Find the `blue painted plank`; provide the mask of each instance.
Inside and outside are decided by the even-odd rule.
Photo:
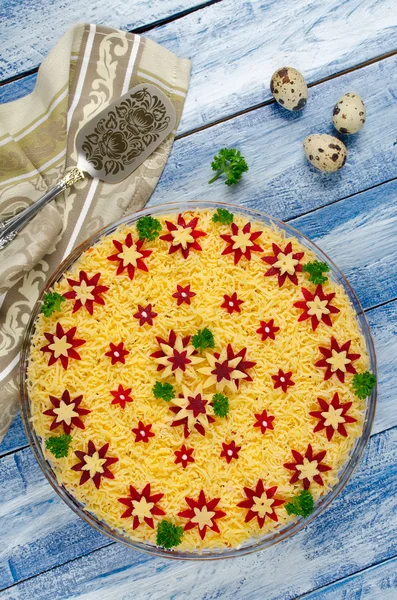
[[[5,437],[0,445],[0,457],[4,455],[12,452],[19,449],[28,446],[28,441],[24,429],[20,413],[18,413],[11,425]]]
[[[329,509],[297,535],[278,545],[259,553],[237,559],[218,562],[185,563],[145,557],[117,544],[104,548],[11,588],[0,595],[1,600],[30,600],[34,598],[49,600],[68,598],[91,600],[117,599],[130,600],[186,600],[221,599],[225,600],[263,598],[287,600],[365,568],[375,562],[385,561],[397,554],[397,465],[395,459],[397,448],[397,427],[371,438],[365,456],[350,482]]]
[[[397,597],[397,557],[395,557],[332,584],[326,587],[301,596],[299,600],[395,600]]]
[[[0,588],[12,584],[90,552],[108,543],[108,539],[102,537],[75,516],[56,495],[46,482],[29,448],[0,459],[0,496],[3,500],[3,505],[0,509],[4,524],[2,528],[4,548],[8,548],[8,552],[0,565]],[[397,424],[397,406],[395,400],[395,377],[397,354],[397,301],[368,312],[375,336],[375,340],[380,360],[380,392],[375,431],[382,427],[390,428]],[[377,505],[378,501],[388,506],[393,500],[393,487],[377,490],[375,486],[380,484],[373,479],[377,466],[375,454],[371,454],[372,460],[367,486],[375,485],[369,495],[373,498],[372,511],[383,513]],[[354,493],[350,496],[356,510],[360,511],[359,504],[363,502],[362,511],[367,511],[367,501],[363,497],[367,492],[359,488],[365,478],[363,474],[359,479]],[[346,544],[346,529],[338,529],[336,521],[330,533],[341,546]],[[382,443],[374,441],[375,447],[380,448],[379,465],[379,475],[382,468]],[[397,426],[392,430],[397,443]],[[378,535],[383,526],[380,518]],[[374,439],[383,439],[379,433]],[[364,461],[363,469],[370,463]],[[349,543],[355,538],[352,533]],[[387,458],[392,468],[391,459]],[[355,571],[353,566],[349,573]],[[353,507],[347,511],[349,515]],[[377,501],[376,494],[380,495]]]

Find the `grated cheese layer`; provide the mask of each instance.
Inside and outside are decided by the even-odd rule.
[[[330,279],[323,286],[324,294],[336,293],[332,303],[340,312],[332,315],[332,328],[321,321],[314,332],[310,319],[297,321],[303,311],[293,306],[302,299],[301,287],[316,291],[307,273],[298,272],[298,286],[288,276],[280,288],[277,276],[263,276],[270,266],[260,258],[273,255],[272,243],[283,249],[291,241],[294,253],[304,252],[302,265],[316,258],[311,251],[280,230],[252,221],[251,232],[263,231],[254,243],[263,248],[234,264],[234,253],[221,254],[228,245],[220,236],[232,234],[229,226],[212,222],[213,210],[199,210],[183,214],[186,222],[198,216],[197,228],[207,234],[197,239],[202,251],[192,249],[185,259],[181,250],[194,241],[191,231],[177,226],[172,243],[159,238],[142,246],[153,253],[144,258],[148,271],[139,268],[139,252],[124,245],[128,233],[136,241],[138,237],[135,226],[123,226],[82,254],[69,272],[52,289],[62,295],[75,290],[67,280],[78,281],[81,269],[91,277],[100,272],[100,285],[110,288],[101,294],[104,304],[94,302],[92,316],[83,306],[73,313],[76,298],[83,302],[93,298],[92,284],[83,283],[75,298],[63,302],[59,311],[48,317],[40,313],[32,340],[28,377],[33,428],[44,442],[49,436],[63,433],[62,426],[49,431],[54,418],[43,413],[53,408],[49,396],[60,399],[67,388],[72,399],[82,395],[81,407],[91,412],[81,417],[86,428],[71,427],[72,442],[67,457],[58,459],[45,449],[44,453],[62,484],[94,515],[133,540],[156,544],[156,526],[162,518],[184,527],[188,520],[177,514],[188,509],[185,497],[197,500],[202,489],[207,499],[220,498],[214,511],[196,511],[196,526],[185,532],[178,550],[196,551],[237,547],[292,521],[283,504],[275,509],[278,521],[269,518],[270,502],[263,494],[255,509],[266,520],[260,529],[257,517],[245,523],[247,509],[237,505],[246,499],[244,487],[254,489],[261,478],[266,489],[277,486],[276,497],[289,503],[302,489],[302,479],[291,485],[292,472],[282,465],[293,462],[292,449],[304,454],[309,443],[315,454],[326,449],[324,463],[332,468],[322,474],[324,487],[312,481],[309,488],[315,500],[335,486],[339,473],[362,430],[365,401],[357,399],[351,388],[352,374],[346,373],[344,384],[334,375],[324,381],[324,369],[314,366],[323,357],[317,348],[329,347],[331,335],[341,344],[351,339],[350,353],[361,355],[353,364],[359,373],[368,369],[369,360],[354,310],[342,286]],[[182,378],[169,370],[157,370],[162,361],[150,356],[161,348],[156,337],[167,341],[172,329],[181,339],[207,327],[213,334],[215,347],[193,355],[194,359]],[[318,397],[330,402],[337,391],[341,403],[353,403],[348,413],[356,422],[346,424],[347,438],[336,432],[329,442],[324,430],[313,433],[318,420],[308,414],[319,409]],[[246,347],[245,360],[256,362],[248,371],[252,382],[237,375],[232,386],[216,385],[208,374],[216,352],[224,357],[229,343],[236,353]],[[119,459],[108,467],[115,479],[102,477],[98,490],[91,478],[80,486],[82,472],[71,469],[79,461],[74,452],[87,452],[88,441],[94,442],[97,451],[108,443],[107,456]],[[59,359],[48,367],[49,354],[40,349],[49,343],[43,333],[54,333],[59,322],[65,332],[76,326],[75,337],[86,341],[76,349],[82,360],[70,359],[66,370]],[[206,436],[193,426],[185,439],[183,426],[170,426],[179,416],[169,408],[185,411],[188,392],[204,392],[211,418],[199,418]],[[133,530],[133,517],[120,518],[127,508],[117,500],[129,496],[130,485],[140,492],[150,482],[151,494],[164,494],[157,504],[166,516],[153,515],[155,529],[142,519],[150,517],[153,502],[134,500],[135,512],[141,524]],[[210,401],[215,392],[222,392],[229,400],[229,413],[225,418],[215,417]],[[173,384],[178,403],[155,398],[152,391],[156,381]],[[136,267],[132,281],[126,268],[116,275],[119,263],[106,258],[117,253],[113,240],[119,241],[123,248],[123,267],[129,262]],[[86,461],[86,473],[104,472],[104,460],[97,452]],[[294,384],[285,391],[273,386],[279,370],[290,372]],[[108,355],[110,343],[117,345],[124,342],[125,362],[112,362]],[[154,436],[136,443],[133,431],[139,424],[150,425]],[[274,320],[275,340],[257,334],[261,321]],[[151,303],[154,324],[143,323],[132,315]],[[182,447],[193,448],[193,462],[175,464],[176,454]],[[215,511],[227,513],[216,521],[220,533],[207,528],[203,540],[198,525],[210,524]],[[274,266],[293,274],[297,261],[282,255]],[[240,312],[221,308],[226,295],[238,294]],[[265,411],[275,418],[263,434],[255,416]],[[187,287],[196,295],[178,305],[175,295],[178,286]],[[132,398],[122,407],[111,393],[122,385]],[[231,243],[244,252],[250,247],[249,236],[239,233]],[[239,446],[238,458],[226,459],[222,443]],[[308,306],[311,315],[327,314],[319,300]],[[177,223],[177,214],[159,217],[163,229],[161,235],[167,235],[166,221]],[[341,411],[330,410],[326,423],[338,425]],[[300,472],[311,479],[316,469],[305,462]],[[71,410],[62,405],[57,418],[74,416]],[[235,214],[234,222],[242,231],[247,219]],[[54,345],[57,354],[68,345],[66,338]],[[343,355],[331,365],[344,367]],[[169,254],[171,244],[180,249]]]

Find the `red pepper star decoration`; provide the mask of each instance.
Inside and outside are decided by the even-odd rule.
[[[273,256],[265,256],[261,259],[272,267],[265,273],[265,276],[270,276],[277,275],[279,287],[282,287],[288,277],[293,284],[298,285],[297,273],[302,271],[302,265],[299,261],[304,257],[304,252],[293,253],[292,244],[290,241],[283,250],[275,243],[272,244]]]
[[[186,386],[182,385],[182,392],[178,397],[171,400],[171,403],[175,406],[170,406],[170,411],[175,415],[175,419],[171,422],[171,427],[184,426],[184,437],[187,439],[194,428],[203,436],[205,436],[205,427],[211,423],[215,422],[215,418],[211,415],[212,409],[209,397],[206,397],[203,393],[201,384],[199,384],[193,392]]]
[[[262,341],[265,341],[267,339],[275,340],[275,335],[279,330],[280,328],[274,325],[274,319],[270,319],[269,321],[260,321],[260,327],[255,332],[262,336]]]
[[[185,497],[185,500],[190,509],[179,512],[178,515],[183,518],[189,519],[188,523],[184,526],[184,531],[190,530],[198,526],[200,538],[204,540],[208,528],[217,533],[221,533],[220,532],[217,522],[215,521],[227,515],[224,511],[216,510],[216,506],[217,506],[221,498],[215,498],[207,502],[203,490],[201,490],[197,501],[189,497]]]
[[[149,304],[145,307],[138,304],[138,310],[133,316],[134,318],[139,320],[139,325],[142,326],[146,323],[150,326],[153,326],[153,319],[159,315],[152,310],[152,304]]]
[[[236,446],[236,444],[234,440],[232,440],[229,444],[224,442],[222,442],[222,448],[223,448],[220,454],[220,457],[224,457],[229,465],[233,459],[238,459],[239,455],[239,451],[241,450],[241,446]]]
[[[331,441],[335,432],[337,432],[344,437],[347,437],[346,424],[356,422],[356,419],[347,414],[352,405],[352,402],[344,403],[340,403],[339,397],[338,393],[335,393],[330,403],[327,403],[323,398],[317,398],[317,401],[320,407],[320,410],[311,412],[308,414],[319,420],[313,431],[317,432],[325,429],[328,441]]]
[[[65,293],[64,296],[66,299],[75,300],[73,308],[73,313],[77,312],[80,308],[85,307],[89,314],[93,315],[94,303],[105,306],[105,302],[101,295],[109,290],[109,286],[98,285],[101,273],[96,274],[90,278],[85,271],[81,270],[79,274],[79,280],[67,279],[68,283],[73,289],[70,291]]]
[[[69,391],[65,390],[60,399],[50,395],[48,395],[53,407],[43,412],[43,414],[54,418],[50,427],[51,431],[62,425],[65,434],[70,434],[73,425],[81,429],[85,429],[85,426],[80,417],[84,416],[90,413],[92,411],[80,407],[83,397],[82,395],[75,398],[71,399]]]
[[[141,441],[145,443],[149,443],[149,438],[154,437],[155,435],[151,430],[152,425],[151,424],[145,425],[140,420],[137,427],[132,429],[131,431],[135,434],[135,443],[137,443]]]
[[[146,240],[133,241],[131,233],[128,233],[123,243],[117,240],[113,240],[113,244],[118,252],[106,258],[109,260],[119,262],[117,269],[116,275],[120,275],[126,270],[130,280],[133,280],[137,269],[148,273],[148,268],[144,260],[151,255],[153,251],[144,249],[143,246]]]
[[[180,449],[181,450],[176,450],[174,453],[176,457],[175,461],[175,464],[182,464],[183,469],[185,469],[189,463],[193,463],[196,461],[195,460],[192,455],[194,450],[193,448],[188,448],[184,445],[182,445]]]
[[[273,420],[274,422],[275,418],[275,417],[267,413],[267,410],[263,410],[262,413],[254,414],[255,418],[257,419],[253,426],[255,427],[259,427],[261,431],[262,435],[266,433],[267,429],[272,430],[274,430]]]
[[[137,529],[140,524],[144,521],[150,528],[154,529],[154,523],[153,516],[159,516],[167,514],[156,504],[161,500],[164,495],[163,493],[151,494],[151,486],[148,482],[144,487],[140,493],[133,485],[129,485],[130,495],[125,498],[120,498],[117,500],[128,508],[121,516],[121,518],[126,518],[133,517],[133,530]]]
[[[231,234],[224,234],[220,236],[223,240],[227,242],[227,247],[223,250],[222,255],[234,254],[234,264],[237,265],[241,258],[244,257],[249,261],[251,260],[251,252],[262,252],[263,250],[256,242],[262,233],[262,231],[251,232],[251,223],[247,222],[241,229],[234,223],[231,224]]]
[[[235,292],[230,296],[226,294],[224,296],[224,301],[222,305],[221,303],[221,308],[224,308],[230,315],[234,312],[238,312],[239,313],[241,312],[240,307],[240,305],[244,303],[244,301],[237,298],[237,293]]]
[[[197,356],[197,351],[190,342],[191,336],[182,337],[176,334],[174,330],[170,330],[168,340],[162,338],[157,336],[156,339],[161,348],[149,355],[158,363],[157,371],[161,372],[163,378],[174,374],[177,383],[181,383],[184,374],[194,374],[193,369],[194,365],[202,361],[202,357]]]
[[[169,221],[165,222],[167,228],[169,233],[161,236],[160,239],[164,241],[170,242],[169,255],[180,250],[184,260],[188,257],[191,250],[202,251],[202,247],[197,240],[207,235],[205,232],[197,229],[198,221],[199,221],[198,217],[194,217],[187,223],[182,215],[179,213],[176,224]]]
[[[285,503],[285,501],[275,497],[278,485],[265,489],[263,482],[260,478],[254,490],[244,486],[244,492],[247,498],[247,499],[237,504],[238,507],[244,508],[248,509],[245,519],[246,523],[256,518],[260,529],[262,529],[267,517],[276,522],[279,520],[275,509]]]
[[[119,362],[125,365],[125,358],[130,352],[124,349],[124,342],[120,342],[118,345],[111,343],[109,344],[110,350],[104,355],[111,358],[111,364],[113,365]]]
[[[291,377],[292,377],[292,372],[285,372],[281,369],[280,368],[277,375],[273,375],[272,378],[274,381],[274,389],[281,388],[284,393],[287,392],[288,387],[294,386],[295,384]]]
[[[331,470],[331,467],[326,465],[322,462],[326,455],[326,451],[324,450],[314,454],[312,447],[309,443],[304,456],[292,448],[291,452],[295,461],[294,463],[286,463],[283,465],[285,468],[294,472],[289,482],[293,484],[298,481],[302,481],[305,490],[309,489],[310,485],[314,482],[324,487],[324,483],[321,474],[330,470]]]
[[[187,306],[191,304],[191,298],[192,298],[197,295],[196,294],[195,292],[191,291],[191,287],[189,283],[188,285],[184,287],[180,285],[177,285],[177,290],[172,296],[172,297],[177,299],[177,306],[179,306],[186,302]]]
[[[198,371],[208,377],[204,385],[204,389],[214,384],[218,390],[221,391],[227,387],[233,391],[237,391],[241,380],[248,382],[254,381],[248,371],[256,365],[256,362],[244,360],[248,349],[243,347],[239,352],[235,353],[231,344],[229,344],[223,349],[221,353],[215,352],[212,356],[208,353],[206,357],[210,366],[198,369]]]
[[[78,328],[74,327],[65,332],[59,321],[56,326],[55,334],[47,333],[43,333],[49,343],[40,349],[43,352],[49,352],[51,355],[48,362],[48,366],[52,365],[59,359],[65,371],[68,367],[69,359],[81,360],[79,353],[74,349],[86,343],[86,341],[82,339],[78,339],[74,337]]]
[[[119,383],[118,390],[109,391],[113,397],[111,404],[115,405],[119,404],[122,409],[124,409],[127,403],[133,402],[133,399],[130,394],[131,394],[132,388],[128,388],[124,389],[124,387]]]
[[[94,482],[96,488],[99,489],[100,487],[102,477],[110,479],[114,479],[114,474],[108,469],[112,464],[117,463],[119,459],[115,457],[110,457],[106,455],[109,448],[109,443],[104,444],[98,451],[95,445],[91,440],[88,443],[88,447],[87,452],[79,451],[75,451],[75,454],[80,462],[71,467],[72,470],[82,473],[79,484],[82,485],[90,479]]]
[[[323,290],[322,285],[318,285],[314,293],[311,293],[308,289],[304,288],[301,289],[304,300],[293,303],[295,307],[304,310],[298,319],[299,322],[311,319],[312,330],[315,331],[321,321],[327,326],[332,327],[332,320],[330,315],[339,313],[341,311],[336,307],[331,304],[331,302],[336,295],[335,293],[325,294]]]
[[[319,350],[324,358],[316,362],[315,366],[326,369],[324,376],[324,380],[331,379],[332,375],[336,375],[340,382],[344,383],[346,373],[354,374],[357,372],[352,362],[359,359],[361,355],[354,353],[349,353],[351,343],[351,339],[340,346],[334,337],[331,337],[329,348],[319,347]]]

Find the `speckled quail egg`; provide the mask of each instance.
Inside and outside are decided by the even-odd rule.
[[[295,69],[290,67],[284,67],[277,70],[272,76],[270,85],[271,91],[276,101],[283,107],[291,111],[298,111],[304,108],[307,102],[308,92],[306,83],[301,73]]]
[[[333,111],[333,122],[334,126],[340,133],[347,134],[353,134],[359,131],[365,123],[366,117],[366,109],[363,101],[359,95],[354,93],[347,93],[343,96],[342,96],[336,104]]]
[[[312,165],[321,171],[328,172],[334,172],[340,169],[345,164],[347,156],[347,151],[345,146],[341,141],[334,137],[327,134],[312,134],[305,139],[303,144],[306,157]]]

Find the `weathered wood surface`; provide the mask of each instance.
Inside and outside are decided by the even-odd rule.
[[[135,553],[118,544],[113,544],[7,590],[0,596],[1,600],[54,600],[54,586],[57,599],[72,597],[77,600],[103,600],[123,598],[123,600],[162,600],[166,598],[199,600],[214,598],[248,600],[263,598],[287,600],[363,569],[373,564],[395,556],[397,548],[397,465],[395,459],[397,448],[397,428],[372,437],[362,462],[348,485],[328,510],[304,530],[289,540],[262,552],[237,559],[218,562],[185,563],[153,558]],[[34,557],[42,556],[43,548],[32,543],[30,552],[13,564],[13,572],[28,575],[33,567]],[[48,523],[52,529],[56,520],[64,520],[69,511],[58,499],[54,499],[52,520]],[[21,481],[20,487],[27,487],[40,479],[37,466],[32,462],[29,472],[29,482]],[[66,525],[59,536],[57,545],[65,548],[64,557],[67,561],[67,547],[71,546]],[[30,454],[25,450],[15,456],[24,455],[27,461]],[[48,529],[48,543],[55,537]],[[46,528],[48,524],[44,521],[36,527]],[[50,546],[43,557],[45,561],[51,551]],[[26,531],[26,538],[30,539],[31,533]]]

